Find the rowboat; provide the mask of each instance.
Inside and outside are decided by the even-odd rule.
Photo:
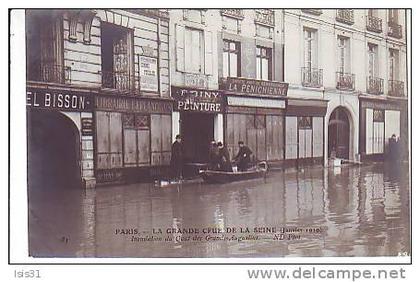
[[[268,171],[268,167],[267,163],[263,161],[245,171],[229,172],[223,171],[207,170],[209,169],[199,171],[199,175],[203,178],[204,182],[209,183],[225,183],[237,181],[246,180],[264,177]]]

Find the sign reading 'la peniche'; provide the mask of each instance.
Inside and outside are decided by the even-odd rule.
[[[271,97],[285,96],[287,95],[288,87],[288,83],[284,83],[272,81],[259,80],[255,80],[242,78],[221,78],[220,85],[221,89],[225,90],[231,93],[245,94],[249,95],[258,96],[273,96]]]

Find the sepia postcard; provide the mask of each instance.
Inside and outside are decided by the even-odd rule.
[[[151,9],[85,8],[81,9],[25,9],[23,19],[26,77],[27,183],[28,258],[156,258],[187,259],[220,258],[338,258],[342,257],[395,259],[411,257],[411,86],[411,9],[240,9]]]

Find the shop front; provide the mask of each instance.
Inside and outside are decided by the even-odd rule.
[[[223,129],[222,117],[223,107],[223,98],[220,90],[213,90],[172,86],[171,91],[174,102],[174,116],[180,117],[174,122],[178,121],[179,127],[178,131],[182,137],[184,156],[184,161],[186,165],[197,163],[207,163],[209,155],[209,148],[211,141],[222,141],[223,137],[220,133]]]
[[[231,156],[235,156],[239,149],[238,145],[238,141],[243,141],[254,153],[255,160],[267,161],[271,164],[281,163],[284,159],[284,127],[285,121],[286,99],[288,84],[284,83],[238,78],[229,78],[225,79],[221,79],[220,88],[224,90],[224,94],[226,97],[224,140]]]
[[[95,174],[98,183],[144,182],[167,175],[171,152],[171,116],[173,108],[172,100],[164,98],[153,98],[121,96],[102,94],[95,97],[95,122],[96,128],[95,157],[96,167]]]
[[[328,101],[315,99],[293,99],[289,98],[286,113],[285,154],[286,164],[291,165],[301,165],[318,163],[319,164],[323,164],[324,150],[324,120],[327,109]]]
[[[389,146],[389,140],[394,134],[400,143],[400,158],[404,159],[408,159],[408,107],[407,100],[403,99],[382,99],[360,96],[360,137],[359,144],[361,160],[384,160],[388,154]]]
[[[94,94],[88,90],[59,87],[47,87],[36,85],[28,85],[26,94],[27,108],[28,163],[28,189],[50,189],[89,188],[95,186],[93,154],[93,133],[92,124],[93,98]]]

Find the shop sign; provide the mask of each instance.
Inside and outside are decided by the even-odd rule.
[[[31,108],[50,109],[70,111],[93,111],[93,101],[92,94],[83,94],[66,91],[43,89],[27,88],[26,99],[26,105]]]
[[[139,56],[140,70],[140,90],[145,91],[158,92],[158,70],[157,72],[158,66],[157,68],[158,63],[157,58],[150,57],[144,56]]]
[[[259,80],[255,80],[240,78],[223,78],[220,82],[221,89],[234,93],[250,95],[257,96],[286,96],[288,89],[288,83],[284,83],[271,81]]]
[[[91,118],[81,118],[81,130],[82,136],[93,136],[93,119]]]
[[[121,112],[126,112],[149,113],[172,113],[172,102],[168,101],[155,100],[151,99],[142,99],[130,97],[121,97],[111,96],[99,95],[95,97],[96,109],[99,110],[109,110]]]
[[[230,106],[241,106],[245,107],[266,108],[270,108],[285,109],[286,105],[286,104],[285,100],[265,99],[252,98],[248,97],[242,97],[231,96],[227,97],[227,105]]]
[[[171,87],[172,96],[175,100],[175,110],[182,111],[202,112],[215,113],[219,113],[222,111],[222,107],[223,101],[221,91],[217,90],[197,89],[178,87]]]

